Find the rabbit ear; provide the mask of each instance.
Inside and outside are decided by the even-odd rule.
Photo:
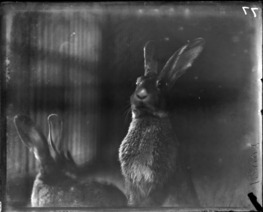
[[[157,65],[157,61],[155,59],[156,49],[156,45],[154,41],[149,41],[145,44],[144,49],[144,67],[145,71],[144,75],[146,76],[147,74],[151,72],[151,73],[155,73],[157,74],[158,69]]]
[[[174,84],[174,83],[180,76],[184,74],[187,69],[191,66],[193,62],[198,56],[202,51],[204,46],[205,42],[203,38],[198,38],[188,43],[182,47],[172,55],[165,65],[161,72],[160,71],[159,79],[163,79],[167,82],[169,87],[171,88]]]
[[[60,154],[60,152],[64,150],[62,140],[63,140],[62,135],[63,137],[63,123],[62,121],[57,114],[52,114],[48,116],[48,122],[49,130],[48,141],[51,151],[51,153],[54,158]]]
[[[39,161],[42,166],[46,164],[50,164],[52,160],[46,138],[45,137],[42,133],[36,126],[34,122],[27,116],[23,115],[16,115],[14,119],[15,126],[20,138],[24,144],[28,147],[30,151],[33,151],[35,158]]]

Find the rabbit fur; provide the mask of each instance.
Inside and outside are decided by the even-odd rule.
[[[169,93],[177,79],[187,70],[202,51],[205,43],[203,38],[197,38],[183,46],[171,56],[159,74],[156,58],[156,44],[153,40],[146,43],[144,49],[144,63],[145,71],[144,75],[138,78],[136,84],[137,86],[130,99],[131,104],[132,118],[128,131],[119,148],[119,160],[121,164],[122,173],[125,179],[126,193],[128,200],[128,205],[133,206],[199,206],[198,198],[192,182],[190,174],[186,167],[185,162],[180,150],[180,144],[177,139],[169,119],[169,113],[167,104]]]

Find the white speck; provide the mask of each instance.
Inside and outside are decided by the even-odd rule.
[[[237,36],[233,36],[232,38],[232,42],[235,43],[236,43],[240,42],[240,38]]]
[[[243,51],[246,55],[248,53],[248,49],[246,49]]]
[[[222,88],[222,85],[219,85],[218,88]]]
[[[221,9],[220,12],[221,15],[225,15],[226,13],[227,12],[223,9]]]
[[[194,80],[198,80],[199,78],[200,77],[196,76],[195,75]]]
[[[174,8],[171,8],[170,7],[169,12],[173,13],[171,12],[174,12]]]
[[[164,39],[165,41],[169,41],[171,39],[169,37],[165,37]]]
[[[184,27],[182,26],[178,28],[178,31],[183,31],[184,29]]]
[[[221,158],[219,158],[218,161],[218,163],[222,163],[223,159]]]
[[[246,147],[248,148],[252,147],[252,144],[250,143],[246,143]]]
[[[5,62],[7,66],[10,64],[10,61],[7,57],[5,61]]]
[[[199,101],[201,98],[199,95],[198,97]]]
[[[186,65],[186,68],[190,68],[192,65],[193,64],[189,63]]]
[[[140,8],[138,11],[139,14],[142,14],[143,12],[142,8],[141,10]]]
[[[188,8],[187,7],[184,11],[184,15],[188,17],[189,15],[190,17],[190,9]]]

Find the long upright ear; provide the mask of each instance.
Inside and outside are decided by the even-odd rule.
[[[156,50],[156,43],[153,41],[149,41],[145,44],[144,49],[144,67],[145,71],[144,74],[145,76],[150,73],[154,73],[157,74],[158,68],[157,64],[158,64],[155,58]]]
[[[52,160],[49,150],[48,144],[46,139],[44,135],[42,133],[36,126],[34,122],[27,116],[23,115],[18,115],[14,117],[14,123],[19,136],[23,143],[28,147],[30,151],[33,151],[35,158],[39,161],[42,166],[46,164],[50,164]]]
[[[159,79],[165,80],[170,88],[174,85],[174,83],[179,77],[183,75],[188,68],[191,67],[193,62],[203,50],[205,42],[203,38],[198,38],[188,43],[175,52],[170,58],[165,65],[161,72],[160,71]]]
[[[56,114],[52,114],[48,116],[48,121],[49,131],[48,140],[50,148],[50,151],[52,155],[56,162],[61,164],[62,167],[67,167],[67,172],[73,171],[70,173],[74,173],[77,167],[73,158],[71,154],[65,145],[63,138],[63,122],[61,118]]]
[[[64,147],[62,142],[63,140],[63,123],[62,121],[57,114],[52,114],[48,116],[48,124],[49,128],[48,141],[53,158],[55,158],[59,155],[62,150],[62,152],[64,151]]]

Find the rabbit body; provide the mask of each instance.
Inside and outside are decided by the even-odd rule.
[[[87,175],[87,180],[83,180],[83,176],[79,177],[81,172],[80,167],[76,165],[70,153],[63,148],[62,122],[57,115],[53,114],[48,117],[49,131],[47,139],[42,132],[28,116],[22,115],[17,115],[14,120],[17,131],[22,141],[34,154],[39,163],[39,171],[34,181],[31,196],[31,206],[36,207],[79,207],[83,206],[90,207],[107,207],[126,206],[126,197],[115,185],[104,182],[98,182],[95,180],[90,180]]]
[[[128,190],[131,191],[128,197],[131,204],[137,204],[143,199],[148,197],[149,193],[159,189],[165,186],[164,183],[168,181],[170,173],[175,171],[176,165],[177,142],[174,138],[171,126],[169,120],[166,118],[160,119],[153,117],[149,117],[141,119],[133,119],[130,125],[129,130],[120,147],[120,157],[122,172],[128,184]]]
[[[122,172],[125,178],[128,193],[127,194],[129,205],[146,206],[157,206],[161,205],[168,206],[198,206],[199,204],[195,190],[189,174],[184,166],[184,162],[180,154],[180,146],[168,118],[147,117],[142,119],[133,119],[131,123],[127,134],[120,147],[120,157]]]
[[[136,84],[136,88],[130,99],[132,114],[132,120],[128,132],[119,149],[119,158],[123,175],[125,180],[128,203],[131,206],[199,206],[198,200],[191,178],[190,174],[186,167],[182,151],[171,124],[169,120],[168,102],[169,92],[173,86],[176,79],[180,77],[192,64],[203,49],[204,41],[201,37],[195,40],[186,44],[173,54],[159,74],[157,70],[158,65],[155,60],[155,47],[152,41],[148,42],[144,47],[145,67],[145,75],[138,78]]]
[[[61,178],[57,179],[49,179],[48,181],[39,173],[35,179],[32,191],[31,198],[31,207],[52,207],[56,206],[65,207],[101,207],[108,206],[106,207],[120,206],[124,206],[126,201],[124,196],[115,186],[108,184],[104,184],[93,181],[88,182],[84,183],[80,183],[70,178],[66,179]]]

